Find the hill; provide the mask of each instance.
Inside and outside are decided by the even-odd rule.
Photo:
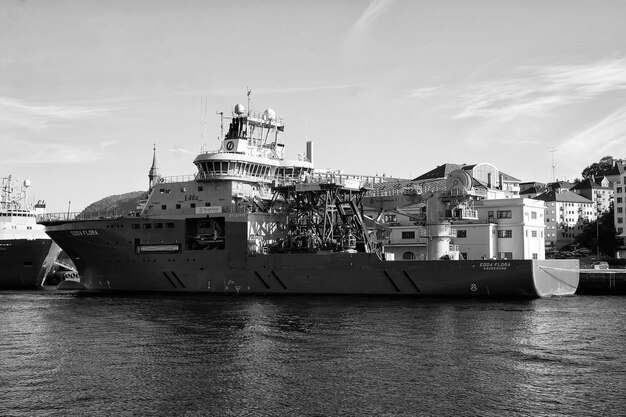
[[[146,198],[148,192],[144,191],[136,191],[118,195],[108,196],[87,206],[83,212],[83,213],[104,212],[114,212],[127,213],[133,211],[137,211],[137,204],[139,200]]]

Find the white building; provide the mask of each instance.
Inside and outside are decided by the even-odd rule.
[[[458,247],[461,257],[467,259],[482,259],[486,258],[507,259],[545,259],[544,220],[544,204],[540,201],[522,198],[482,200],[475,202],[474,207],[478,214],[478,220],[465,222],[455,222],[452,227],[457,232],[453,242]]]
[[[546,207],[545,220],[545,237],[546,245],[558,249],[562,249],[575,242],[575,237],[581,234],[586,224],[591,221],[595,221],[597,217],[596,207],[593,201],[571,191],[553,190],[544,193],[533,198],[544,202]]]
[[[626,165],[624,160],[616,160],[614,166],[607,176],[613,184],[614,192],[614,224],[618,237],[626,238]],[[622,248],[617,251],[616,257],[620,258],[626,258],[626,248]]]

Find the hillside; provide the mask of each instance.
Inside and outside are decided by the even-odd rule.
[[[138,200],[145,198],[147,195],[147,191],[136,191],[118,195],[108,196],[87,206],[83,212],[87,213],[92,212],[126,212],[136,211]]]

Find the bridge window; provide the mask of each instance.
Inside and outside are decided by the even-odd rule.
[[[402,239],[415,239],[415,231],[403,231],[402,234]]]

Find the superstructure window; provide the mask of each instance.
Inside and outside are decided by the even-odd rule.
[[[457,230],[457,238],[466,238],[467,236],[467,230]]]
[[[174,223],[168,222],[167,224],[166,222],[166,227],[169,228],[174,228],[175,226],[175,224]]]
[[[151,229],[152,225],[149,223],[144,223],[143,225],[143,229]]]
[[[140,225],[138,224],[132,224],[131,227],[131,229],[139,229],[140,227]]]
[[[161,209],[164,210],[168,209],[167,208],[167,205],[161,205]]]
[[[415,231],[403,231],[402,234],[402,239],[415,239]]]

